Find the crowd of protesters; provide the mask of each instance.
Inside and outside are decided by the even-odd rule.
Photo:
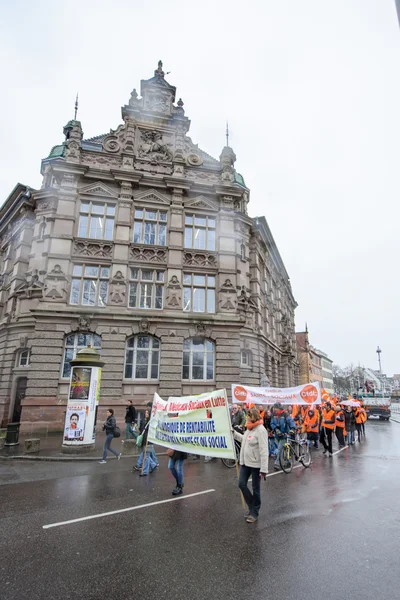
[[[361,442],[365,433],[366,411],[361,400],[350,399],[345,401],[335,398],[329,398],[319,405],[283,406],[277,403],[272,407],[257,406],[268,434],[269,456],[275,458],[274,469],[280,469],[279,460],[279,453],[290,432],[295,432],[308,440],[309,447],[318,450],[321,444],[323,448],[323,454],[333,457],[333,444],[335,435],[340,449],[348,445],[354,445],[357,431],[357,441]],[[247,408],[233,404],[231,418],[233,428],[239,431],[245,429]]]
[[[233,404],[231,411],[231,423],[235,440],[240,443],[240,461],[239,486],[249,510],[245,516],[248,523],[257,521],[261,503],[260,478],[265,477],[268,472],[268,457],[274,458],[274,469],[280,470],[280,452],[288,436],[296,435],[306,439],[309,447],[318,450],[321,444],[325,455],[333,457],[333,440],[335,435],[340,449],[355,444],[355,432],[359,443],[365,433],[366,411],[361,400],[349,399],[344,401],[338,398],[330,398],[326,393],[322,404],[286,406],[277,403],[271,407],[267,406],[243,405]],[[136,423],[136,411],[129,401],[126,412],[126,439],[135,438],[141,452],[134,467],[144,477],[153,472],[159,465],[153,444],[147,440],[150,419],[151,403],[149,403],[144,415],[144,419],[138,427]],[[184,483],[183,466],[188,454],[171,449],[166,452],[169,457],[168,467],[176,482],[172,495],[182,494]],[[111,408],[107,413],[107,420],[104,427],[107,434],[102,462],[106,462],[107,450],[111,451],[120,459],[120,454],[109,447],[113,436],[111,428],[117,426]],[[252,490],[248,486],[248,480],[252,478]]]

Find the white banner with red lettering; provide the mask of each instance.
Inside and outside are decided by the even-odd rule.
[[[262,405],[271,405],[278,403],[285,405],[300,405],[321,404],[321,391],[320,382],[314,382],[290,388],[256,387],[247,386],[240,384],[232,384],[232,402]]]

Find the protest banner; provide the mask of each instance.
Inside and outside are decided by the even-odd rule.
[[[290,388],[256,387],[252,387],[239,384],[232,384],[232,402],[244,403],[260,405],[271,405],[278,403],[285,405],[308,405],[321,403],[321,393],[320,382],[314,382]]]
[[[231,425],[226,390],[219,390],[195,396],[179,397],[170,397],[166,402],[155,392],[149,425],[148,442],[153,443],[176,450],[211,457],[235,459],[235,455],[231,430]]]

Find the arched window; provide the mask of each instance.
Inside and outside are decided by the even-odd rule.
[[[16,362],[15,366],[18,367],[25,367],[29,366],[30,356],[30,351],[29,349],[25,349],[18,352],[16,358]]]
[[[157,380],[159,377],[160,349],[160,343],[158,339],[154,337],[145,335],[140,335],[127,339],[124,376],[126,379]]]
[[[209,381],[214,379],[215,363],[215,346],[213,342],[207,339],[197,338],[191,338],[184,341],[183,350],[183,369],[182,378],[185,380]]]
[[[89,345],[101,354],[101,336],[91,333],[72,333],[67,335],[65,339],[64,352],[61,374],[62,378],[69,378],[71,371],[70,360],[74,359],[78,351]]]
[[[242,349],[241,352],[241,366],[247,368],[251,368],[252,366],[252,355],[251,351],[246,349]]]

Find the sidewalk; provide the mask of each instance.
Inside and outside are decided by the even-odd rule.
[[[103,447],[106,436],[102,433],[97,433],[95,444],[93,451],[82,454],[65,454],[61,452],[62,438],[62,432],[56,433],[49,433],[45,435],[23,435],[19,437],[19,446],[9,446],[0,451],[0,458],[49,461],[96,461],[102,459]],[[33,437],[40,438],[40,451],[35,453],[30,453],[26,454],[24,451],[24,444],[25,440]],[[122,452],[124,437],[115,438],[112,443],[112,447],[117,451]],[[123,455],[122,458],[131,458],[140,454],[136,448],[136,454]],[[164,448],[160,448],[160,453],[166,452]]]

